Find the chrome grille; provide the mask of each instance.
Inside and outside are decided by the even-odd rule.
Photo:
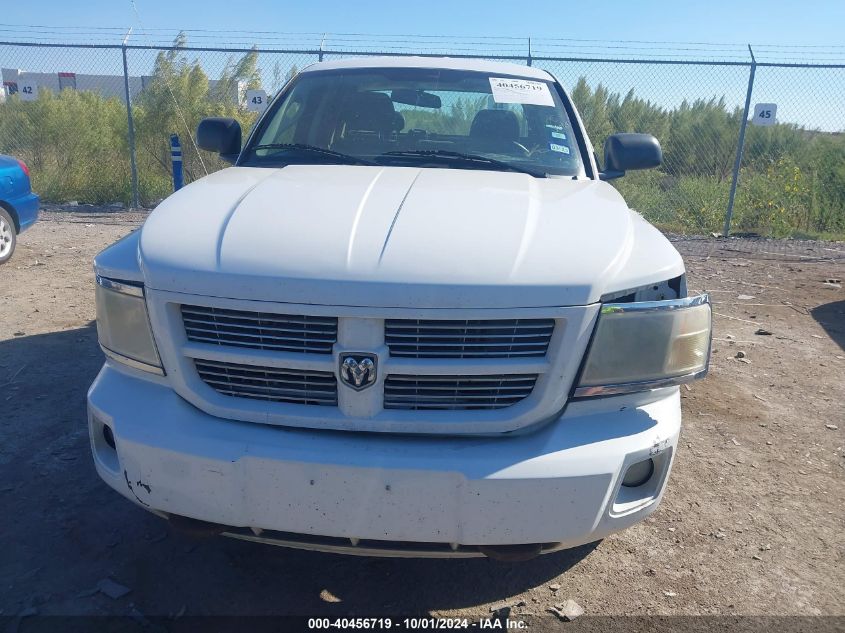
[[[428,375],[424,376],[406,375],[388,375],[384,385],[384,409],[425,410],[476,410],[505,408],[514,404],[527,397],[533,390],[537,377],[533,374],[510,374],[512,375],[465,376]]]
[[[546,355],[555,324],[554,319],[472,320],[408,320],[388,319],[385,323],[385,339],[393,357],[427,358],[485,358],[542,357]]]
[[[324,372],[274,368],[195,359],[194,363],[201,379],[219,393],[229,396],[277,402],[312,405],[337,406],[337,382],[333,372]]]
[[[337,318],[244,311],[202,306],[182,305],[181,312],[188,340],[203,343],[266,350],[320,354],[331,354],[333,345],[337,338]]]

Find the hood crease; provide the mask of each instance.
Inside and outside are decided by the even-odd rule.
[[[218,238],[216,244],[216,261],[218,268],[221,266],[223,245],[223,239],[227,228],[231,220],[238,208],[251,192],[266,180],[267,180],[274,174],[271,172],[255,182],[250,186],[239,196],[223,219],[218,234]]]
[[[365,207],[376,184],[385,171],[383,167],[372,179],[362,197],[357,207],[350,232],[349,242],[347,250],[347,268],[352,268],[353,250],[358,229]]]
[[[423,170],[419,169],[407,189],[395,213],[385,237],[378,259],[378,264],[380,265],[383,259],[392,233],[404,205],[410,193]]]

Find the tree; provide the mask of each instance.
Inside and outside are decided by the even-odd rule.
[[[181,139],[185,180],[189,182],[225,165],[218,157],[207,154],[199,154],[192,140],[199,121],[206,116],[226,116],[236,118],[247,130],[255,120],[255,113],[248,112],[241,106],[242,90],[260,87],[260,71],[258,67],[258,54],[255,48],[238,59],[232,58],[228,61],[220,78],[211,90],[209,79],[198,59],[190,61],[185,54],[186,37],[181,32],[173,41],[173,47],[157,55],[151,80],[137,100],[135,111],[139,169],[143,199],[147,204],[165,196],[171,191],[169,138],[171,133],[177,133]]]

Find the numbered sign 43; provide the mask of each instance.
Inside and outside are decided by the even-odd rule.
[[[755,105],[752,120],[752,124],[760,126],[772,126],[776,124],[776,115],[777,105],[773,103],[759,103]]]
[[[265,91],[260,89],[250,89],[246,91],[246,105],[248,110],[253,111],[261,112],[267,107],[267,95]]]

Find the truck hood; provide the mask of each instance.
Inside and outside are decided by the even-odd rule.
[[[537,307],[583,305],[595,302],[604,294],[668,279],[684,272],[680,255],[658,231],[629,209],[617,191],[604,182],[556,178],[538,179],[525,174],[470,170],[329,165],[297,165],[274,169],[237,167],[222,170],[185,187],[160,204],[145,223],[140,235],[139,258],[145,283],[152,289],[217,297],[308,304],[380,307],[473,308]]]

